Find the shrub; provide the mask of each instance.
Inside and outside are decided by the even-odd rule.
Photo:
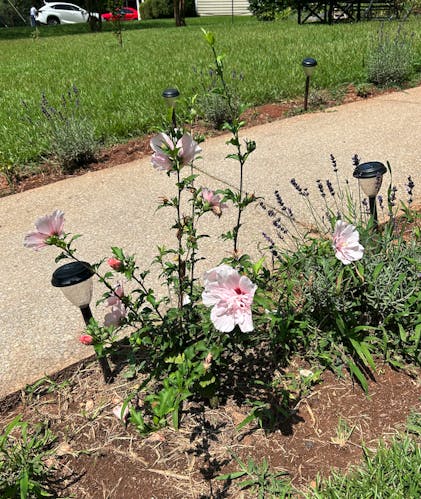
[[[414,59],[414,53],[412,45],[413,34],[409,34],[400,24],[397,30],[386,29],[383,23],[379,30],[377,38],[373,40],[371,51],[368,55],[367,63],[368,81],[382,86],[391,85],[400,85],[409,79],[413,71]]]
[[[225,96],[215,92],[209,92],[197,97],[197,105],[199,109],[199,114],[216,129],[220,129],[225,122],[231,122],[238,112],[238,107],[233,110],[230,106]]]
[[[95,132],[91,122],[81,109],[79,91],[74,85],[67,93],[62,95],[61,100],[57,106],[51,104],[44,93],[41,100],[41,116],[34,119],[30,110],[24,101],[23,105],[27,114],[27,121],[32,127],[34,133],[44,134],[48,142],[48,153],[57,160],[61,168],[65,171],[71,172],[76,168],[94,161],[98,150],[98,142],[95,137]]]
[[[291,9],[289,7],[290,2],[287,0],[250,0],[249,4],[249,9],[252,13],[258,20],[265,21],[273,21],[279,17],[287,17],[291,13]]]
[[[140,4],[140,12],[142,20],[143,19],[170,18],[174,16],[174,7],[173,0],[147,0]],[[195,9],[195,5],[194,0],[185,0],[185,16],[192,17],[196,15]]]

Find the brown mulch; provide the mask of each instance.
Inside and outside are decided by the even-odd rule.
[[[413,377],[380,364],[369,386],[368,396],[346,376],[340,380],[330,372],[324,372],[320,383],[298,401],[289,414],[277,417],[275,428],[265,431],[252,423],[239,430],[235,428],[247,415],[249,409],[230,400],[224,405],[215,409],[196,403],[191,403],[182,417],[179,432],[167,427],[147,437],[141,437],[131,425],[127,427],[113,415],[112,410],[127,394],[133,384],[119,378],[111,385],[104,385],[99,369],[95,363],[77,368],[75,373],[48,393],[49,383],[36,389],[32,394],[22,392],[19,404],[0,415],[0,429],[19,412],[26,421],[44,421],[58,438],[56,444],[56,456],[50,463],[58,467],[62,488],[58,495],[89,499],[173,499],[239,497],[256,497],[241,493],[235,482],[216,480],[217,475],[240,470],[237,458],[245,462],[251,457],[257,465],[267,458],[271,471],[286,471],[294,486],[305,491],[315,484],[317,474],[325,476],[334,468],[345,470],[362,459],[362,445],[375,450],[379,438],[389,439],[404,428],[406,419],[412,410],[421,411],[420,394],[421,369],[416,370]],[[293,365],[290,372],[298,376],[298,367]]]
[[[104,149],[99,153],[97,161],[75,171],[70,174],[62,173],[58,167],[52,163],[47,162],[39,167],[39,173],[21,177],[16,179],[13,186],[9,185],[4,176],[0,175],[0,197],[35,188],[70,177],[82,175],[87,172],[99,170],[130,162],[141,158],[152,153],[149,144],[150,136],[142,136],[124,143]],[[243,115],[247,127],[268,123],[276,120],[283,119],[302,112],[302,100],[297,100],[279,103],[272,103],[249,108]],[[322,104],[314,105],[311,109],[320,109],[364,99],[393,91],[392,89],[382,90],[370,86],[370,93],[363,97],[359,96],[357,90],[350,84],[340,99],[333,100],[326,94],[327,98]],[[199,122],[195,128],[198,132],[203,133],[207,136],[213,136],[225,133],[214,129]]]

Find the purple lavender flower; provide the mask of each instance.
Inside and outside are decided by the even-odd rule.
[[[335,195],[335,191],[332,184],[330,180],[326,180],[326,184],[328,189],[331,196],[334,197]]]
[[[326,194],[325,194],[323,185],[320,179],[316,180],[317,185],[320,193],[323,199],[324,198],[326,197]]]
[[[337,167],[337,163],[335,158],[332,153],[331,155],[330,153],[330,158],[334,173],[337,173],[338,169]]]
[[[408,204],[411,204],[413,200],[413,191],[415,184],[412,179],[411,176],[408,176],[408,181],[406,185],[406,189],[408,196]]]
[[[356,153],[352,158],[352,162],[354,167],[355,167],[359,166],[360,162],[360,159]]]
[[[379,205],[381,210],[385,209],[384,208],[383,196],[382,195],[378,195],[377,200],[378,198]]]

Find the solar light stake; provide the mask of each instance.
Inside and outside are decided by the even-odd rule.
[[[54,271],[51,282],[54,287],[59,287],[67,299],[74,305],[79,307],[86,325],[89,325],[90,320],[93,316],[89,305],[92,298],[93,282],[92,277],[94,273],[89,263],[80,261],[76,261],[63,265]],[[100,364],[105,382],[108,383],[112,378],[112,373],[108,361],[104,356],[97,359]]]
[[[376,201],[376,197],[381,187],[383,175],[386,173],[387,169],[383,163],[377,161],[373,161],[360,164],[354,169],[353,176],[358,179],[359,185],[360,187],[367,196],[369,200],[370,214],[373,220],[374,229],[377,230],[378,226],[378,222]]]
[[[302,61],[302,65],[304,73],[306,77],[305,87],[304,104],[304,111],[307,111],[308,107],[308,99],[310,83],[310,79],[313,74],[315,69],[317,65],[317,61],[313,58],[307,58]]]
[[[166,102],[168,107],[171,109],[171,119],[173,128],[175,129],[177,125],[176,124],[176,119],[175,106],[178,98],[180,94],[178,90],[174,88],[168,88],[163,91],[162,96]]]

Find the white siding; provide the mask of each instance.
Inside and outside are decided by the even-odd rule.
[[[232,13],[235,15],[250,15],[250,11],[248,10],[249,4],[249,0],[196,0],[196,11],[199,16],[227,15],[232,15]]]

